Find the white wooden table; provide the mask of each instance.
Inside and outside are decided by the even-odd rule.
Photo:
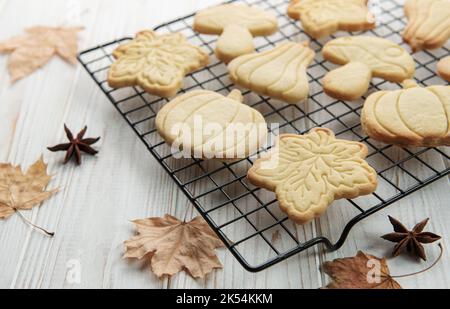
[[[219,256],[225,267],[202,280],[194,280],[185,273],[160,281],[141,264],[122,260],[123,242],[133,234],[132,219],[170,214],[183,218],[188,208],[188,217],[199,215],[145,148],[81,67],[73,68],[56,58],[38,72],[14,85],[10,84],[6,68],[7,56],[0,57],[0,162],[11,162],[27,166],[37,160],[42,153],[49,164],[49,171],[56,176],[51,186],[61,187],[62,191],[42,206],[24,214],[39,225],[57,232],[53,240],[33,231],[16,216],[0,223],[0,288],[256,288],[317,288],[326,284],[328,279],[319,270],[319,265],[325,260],[354,255],[360,250],[380,256],[387,255],[392,247],[378,237],[392,230],[385,215],[390,214],[411,226],[423,218],[432,217],[431,222],[427,228],[443,236],[443,246],[450,249],[450,207],[449,178],[444,178],[366,220],[355,228],[341,250],[328,254],[318,246],[258,274],[247,273],[227,250],[219,250]],[[164,1],[122,0],[0,0],[0,40],[21,33],[25,27],[37,25],[82,25],[86,27],[80,38],[80,51],[123,36],[129,36],[142,29],[151,28],[163,22],[218,2],[217,0],[170,0]],[[49,153],[45,147],[65,139],[62,127],[65,122],[76,131],[85,124],[89,125],[88,136],[102,136],[98,158],[84,157],[84,164],[80,169],[74,165],[61,166],[62,154]],[[415,277],[398,280],[405,288],[450,288],[449,254],[445,252],[442,261],[433,270]],[[394,274],[404,274],[423,268],[427,265],[403,257],[388,261]],[[340,225],[339,211],[335,211],[321,219],[321,227]],[[65,279],[75,263],[81,266],[81,282],[74,283]],[[429,261],[434,260],[439,252],[436,246],[428,246]],[[397,180],[402,181],[400,173]]]

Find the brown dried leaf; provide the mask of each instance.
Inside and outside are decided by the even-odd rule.
[[[160,278],[166,275],[171,276],[185,269],[189,274],[195,278],[202,278],[215,269],[223,268],[214,250],[224,245],[200,216],[188,223],[184,223],[172,216],[167,215],[163,218],[151,218],[134,221],[138,235],[124,243],[125,247],[125,258],[134,258],[138,259],[147,258],[151,259],[151,270]]]
[[[78,49],[77,34],[83,28],[75,27],[68,28],[58,27],[43,27],[39,26],[26,29],[24,35],[14,37],[10,39],[0,43],[0,53],[10,53],[8,67],[12,82],[16,81],[27,76],[39,68],[43,66],[56,54],[65,60],[72,64],[76,64],[76,57]]]
[[[49,191],[44,191],[52,177],[47,174],[47,164],[44,163],[41,157],[37,162],[32,165],[25,174],[22,172],[21,168],[17,166],[15,167],[10,164],[0,164],[0,219],[6,219],[15,213],[16,210],[29,210],[45,201],[58,191],[56,189]]]
[[[333,280],[326,288],[331,289],[401,289],[401,285],[392,278],[385,258],[381,259],[371,255],[359,251],[355,257],[337,259],[331,262],[325,262],[322,268],[324,272],[330,276]]]

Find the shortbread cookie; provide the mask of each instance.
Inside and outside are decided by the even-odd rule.
[[[181,150],[187,156],[204,159],[217,159],[223,161],[231,161],[248,157],[265,144],[267,135],[267,125],[262,115],[256,110],[244,104],[242,94],[236,89],[227,97],[212,91],[202,90],[196,90],[179,96],[164,106],[158,114],[156,120],[156,127],[158,132],[168,144],[172,145],[174,152]]]
[[[368,153],[367,147],[363,143],[337,139],[331,130],[324,128],[315,128],[309,134],[301,135],[287,134],[281,135],[278,144],[271,152],[267,158],[257,160],[248,173],[248,180],[256,186],[275,192],[281,208],[294,221],[299,224],[304,224],[322,215],[334,200],[345,198],[354,198],[374,192],[377,186],[377,172],[364,160]]]
[[[362,36],[350,36],[336,39],[329,42],[323,47],[323,55],[325,59],[343,66],[326,74],[323,82],[324,90],[328,95],[341,100],[354,100],[358,99],[366,93],[373,77],[378,77],[393,82],[401,82],[406,79],[413,78],[415,71],[415,62],[408,52],[398,45],[388,40],[376,37]]]
[[[431,146],[450,145],[450,86],[433,86],[425,88],[418,87],[415,83],[408,81],[404,83],[405,89],[390,91],[380,91],[369,96],[364,105],[362,112],[361,119],[364,130],[371,137],[376,140],[391,144],[395,144],[403,146]]]
[[[405,14],[408,20],[408,23],[403,34],[403,38],[411,47],[414,52],[424,49],[434,49],[443,46],[450,37],[450,0],[406,0],[404,6]]]
[[[186,38],[181,33],[175,33],[159,35],[151,31],[142,31],[137,34],[135,39],[125,44],[120,46],[114,51],[113,56],[117,59],[112,65],[109,71],[108,80],[110,87],[115,88],[119,88],[133,86],[139,86],[149,93],[163,97],[170,97],[176,94],[182,87],[183,80],[186,75],[207,65],[209,61],[209,55],[201,49],[187,42]]]
[[[450,82],[450,56],[447,56],[439,61],[437,65],[437,70],[439,75],[444,79],[449,82]]]
[[[250,7],[245,5],[229,4],[222,5],[206,9],[201,11],[196,14],[194,22],[194,29],[198,32],[205,34],[212,34],[221,35],[217,42],[216,51],[217,58],[226,63],[239,56],[254,52],[255,48],[253,42],[253,36],[263,36],[273,34],[278,28],[277,19],[270,14],[256,7]]]
[[[308,97],[309,91],[308,78],[306,72],[307,68],[313,60],[315,54],[313,50],[309,48],[307,43],[303,43],[285,42],[271,50],[259,53],[255,53],[237,58],[230,63],[228,67],[230,75],[230,79],[236,84],[249,89],[261,95],[265,95],[294,104]]]
[[[291,0],[288,9],[288,15],[292,18],[301,20],[304,31],[312,37],[317,38],[327,36],[340,30],[345,31],[359,31],[371,29],[375,28],[375,18],[369,11],[367,7],[367,0]]]

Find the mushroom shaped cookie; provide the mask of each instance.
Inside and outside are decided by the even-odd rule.
[[[352,36],[335,39],[329,42],[323,47],[323,55],[325,59],[332,62],[343,66],[326,74],[323,82],[324,90],[328,95],[341,100],[357,100],[365,94],[373,77],[378,77],[393,82],[401,82],[414,76],[415,70],[415,62],[408,52],[398,45],[388,40],[376,37],[362,36]]]
[[[159,35],[152,31],[142,31],[137,34],[135,39],[128,42],[118,47],[112,54],[116,60],[112,65],[108,73],[108,83],[111,88],[119,88],[133,86],[139,86],[149,93],[163,97],[170,97],[174,95],[181,89],[185,75],[203,67],[207,65],[209,61],[209,56],[200,48],[189,43],[183,35],[179,33],[174,33]]]
[[[308,47],[308,43],[303,43],[285,42],[268,51],[241,56],[233,60],[228,67],[230,75],[230,79],[236,84],[249,89],[261,95],[266,95],[293,104],[295,104],[307,98],[309,93],[308,78],[306,72],[307,68],[313,60],[315,54],[313,50]]]
[[[253,36],[263,36],[273,34],[278,28],[277,19],[270,14],[256,7],[250,7],[245,5],[229,4],[222,5],[206,9],[201,11],[196,14],[194,22],[194,30],[200,33],[220,35],[216,47],[216,54],[217,58],[226,63],[239,56],[254,52],[255,48],[253,42]]]
[[[361,116],[362,125],[366,133],[372,138],[386,143],[404,146],[430,146],[432,147],[444,145],[450,146],[450,86],[432,86],[425,88],[418,87],[413,81],[405,81],[404,85],[405,89],[390,91],[379,91],[369,96],[364,105]]]
[[[411,47],[414,52],[424,49],[434,49],[443,46],[450,37],[450,0],[406,0],[404,6],[405,14],[408,20],[408,23],[403,34],[403,38]]]
[[[439,75],[445,80],[449,82],[450,82],[450,56],[447,56],[439,61],[437,65],[437,70]]]
[[[306,135],[285,134],[280,136],[277,146],[264,158],[257,160],[248,173],[248,180],[256,186],[275,192],[281,209],[288,214],[289,218],[299,224],[304,224],[322,215],[334,200],[345,198],[354,198],[374,192],[377,187],[377,172],[364,160],[369,152],[364,144],[357,142],[337,139],[332,131],[326,128],[316,128]]]
[[[347,31],[359,31],[371,29],[375,28],[375,18],[369,11],[367,5],[367,0],[291,0],[288,9],[288,14],[291,18],[301,20],[303,28],[307,34],[314,38],[324,37],[340,30]]]
[[[203,159],[216,159],[222,161],[233,161],[245,158],[254,153],[265,144],[268,130],[263,116],[256,110],[242,103],[243,97],[240,91],[235,90],[226,97],[215,92],[204,90],[195,90],[179,96],[164,106],[157,115],[156,122],[157,131],[166,142],[172,146],[172,153],[187,157],[193,157]]]

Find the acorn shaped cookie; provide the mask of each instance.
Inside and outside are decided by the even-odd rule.
[[[414,52],[424,49],[433,49],[438,48],[444,45],[450,37],[450,0],[406,0],[404,6],[405,14],[408,20],[408,23],[404,31],[403,36],[404,41],[408,43]]]
[[[216,45],[216,57],[227,64],[236,57],[254,52],[255,48],[253,42],[253,37],[269,35],[273,34],[278,28],[277,19],[270,14],[256,7],[234,4],[225,4],[203,10],[196,14],[194,22],[194,30],[200,33],[220,35]]]
[[[156,122],[157,131],[171,147],[174,154],[181,151],[187,157],[193,157],[201,159],[216,159],[222,161],[233,161],[245,158],[254,153],[265,144],[268,130],[263,116],[256,110],[244,104],[242,94],[237,89],[230,93],[228,97],[208,90],[195,90],[179,96],[164,106],[157,115]]]
[[[433,86],[425,88],[419,87],[412,81],[406,81],[404,89],[392,91],[379,91],[369,96],[364,105],[361,116],[361,121],[364,129],[367,134],[374,139],[382,142],[404,146],[433,146],[450,145],[450,86]]]
[[[341,100],[356,100],[363,96],[368,90],[369,85],[373,77],[378,77],[393,82],[401,82],[414,76],[415,70],[415,62],[408,52],[398,45],[388,40],[380,38],[365,36],[351,36],[336,39],[329,42],[323,47],[323,55],[325,59],[332,62],[343,66],[326,74],[323,82],[324,90],[328,95]]]
[[[261,95],[264,95],[290,103],[295,104],[307,98],[309,93],[308,78],[306,72],[307,68],[313,60],[315,54],[313,50],[308,47],[308,43],[303,43],[285,42],[268,51],[246,55],[237,58],[230,63],[228,67],[230,75],[230,79],[236,84],[249,89]]]

